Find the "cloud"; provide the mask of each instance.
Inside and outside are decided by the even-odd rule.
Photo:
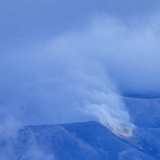
[[[71,32],[57,40],[55,48],[62,43],[64,45],[60,48],[67,54],[63,56],[66,60],[74,52],[75,57],[80,54],[87,57],[91,61],[94,59],[96,59],[105,65],[108,73],[114,82],[122,93],[133,93],[146,94],[159,93],[160,86],[159,85],[160,76],[159,71],[159,44],[159,24],[157,20],[159,17],[159,13],[157,13],[140,21],[140,19],[136,20],[128,25],[124,23],[120,19],[112,18],[114,17],[102,16],[98,17],[93,20],[88,30],[80,33]]]
[[[160,40],[159,21],[159,12],[153,12],[149,15],[145,16],[147,9],[139,19],[137,16],[137,10],[135,6],[134,10],[134,14],[130,13],[128,6],[126,10],[121,16],[116,4],[116,7],[107,12],[103,8],[103,15],[99,15],[102,5],[94,14],[89,12],[84,24],[84,14],[81,18],[81,12],[79,11],[78,16],[80,20],[75,20],[73,26],[72,18],[76,19],[77,15],[72,16],[71,12],[67,12],[68,17],[63,16],[64,10],[62,9],[56,19],[50,23],[50,27],[48,30],[47,20],[45,22],[37,18],[36,10],[34,10],[34,16],[26,14],[25,18],[14,12],[16,16],[20,21],[18,27],[14,20],[12,25],[4,18],[3,32],[4,36],[6,32],[6,26],[8,26],[7,36],[11,36],[8,41],[12,41],[16,49],[12,51],[8,45],[7,51],[3,50],[0,61],[0,74],[1,72],[0,83],[1,87],[0,94],[0,134],[2,139],[8,139],[8,145],[0,153],[5,159],[8,152],[12,154],[13,148],[11,147],[12,140],[16,135],[17,131],[22,125],[31,124],[66,123],[79,121],[98,120],[119,136],[132,136],[134,127],[130,119],[127,109],[120,96],[122,94],[130,94],[134,93],[143,94],[159,94],[160,86],[160,63],[159,44]],[[36,147],[27,153],[27,157],[41,158],[47,156]],[[49,22],[58,12],[50,13],[46,12],[49,17]],[[35,41],[34,36],[28,36],[29,34],[34,35],[34,32],[40,40]],[[10,14],[5,14],[1,16],[6,16],[10,19]],[[44,13],[38,9],[38,15]],[[17,37],[19,40],[14,42],[13,38]],[[66,23],[68,27],[60,27]],[[19,11],[23,13],[23,6]],[[94,16],[89,21],[90,15]],[[21,43],[21,37],[25,37]],[[47,3],[46,8],[51,5]],[[118,10],[115,14],[111,12]],[[41,30],[47,30],[46,32],[41,32]],[[6,43],[6,39],[1,40]],[[50,10],[54,10],[51,6]],[[18,32],[14,31],[18,28]],[[70,21],[67,20],[70,16]]]
[[[0,93],[1,104],[8,114],[14,117],[24,124],[68,123],[69,122],[91,120],[95,114],[89,116],[80,111],[88,109],[85,104],[98,108],[104,107],[103,111],[109,116],[116,118],[116,123],[122,123],[127,120],[130,125],[129,116],[121,99],[116,97],[119,93],[130,93],[134,92],[138,93],[155,92],[159,91],[159,57],[159,28],[159,24],[157,20],[159,17],[159,13],[141,21],[135,21],[129,25],[124,23],[120,19],[104,15],[95,17],[90,21],[90,25],[84,30],[79,32],[75,31],[66,33],[56,39],[42,43],[31,48],[21,47],[19,51],[8,55],[3,55],[1,59],[1,75],[0,82],[2,86]],[[121,111],[123,116],[117,116],[116,111]],[[112,104],[115,100],[117,104]],[[106,103],[111,101],[111,105]],[[108,123],[109,119],[104,120]],[[99,119],[101,117],[95,116]]]

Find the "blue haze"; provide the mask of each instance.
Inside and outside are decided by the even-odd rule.
[[[98,120],[102,122],[115,133],[123,126],[132,131],[134,124],[138,127],[155,127],[159,126],[158,111],[159,101],[156,104],[149,101],[140,104],[134,99],[128,104],[123,96],[139,98],[141,103],[141,98],[159,98],[160,94],[160,46],[160,1],[156,0],[116,0],[114,1],[108,0],[13,0],[0,0],[0,134],[7,138],[16,136],[17,130],[25,125],[32,125],[51,124]],[[151,109],[154,114],[148,117],[149,111],[144,106],[150,106],[149,104],[156,106],[157,114]],[[153,121],[154,126],[149,126],[152,122],[141,119],[141,113],[146,112],[142,117],[147,117]],[[136,110],[130,109],[128,110],[128,106],[135,106]],[[142,112],[139,112],[137,108],[141,108]],[[140,121],[135,120],[140,117]]]

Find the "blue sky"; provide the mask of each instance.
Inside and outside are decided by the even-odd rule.
[[[114,92],[124,96],[126,94],[131,95],[135,94],[152,96],[159,95],[160,85],[160,56],[159,52],[160,32],[159,28],[160,26],[159,20],[160,16],[160,1],[156,0],[116,0],[114,1],[108,0],[29,0],[0,0],[0,53],[1,57],[0,62],[0,102],[2,113],[7,117],[13,117],[25,123],[55,123],[85,120],[89,118],[82,114],[79,110],[84,110],[80,106],[93,103],[106,103],[106,94]],[[117,102],[122,106],[121,102]],[[78,111],[74,111],[76,107]]]

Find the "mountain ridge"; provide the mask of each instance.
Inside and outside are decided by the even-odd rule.
[[[115,160],[119,160],[126,159],[135,160],[136,158],[150,160],[155,160],[160,157],[156,155],[157,153],[153,153],[156,146],[148,144],[148,142],[141,133],[142,131],[136,130],[133,137],[128,139],[124,139],[119,137],[114,134],[107,128],[99,122],[91,121],[88,122],[81,122],[66,124],[49,125],[35,126],[26,126],[18,132],[18,136],[15,140],[14,144],[13,144],[15,152],[13,155],[15,158],[15,160],[42,160],[38,156],[38,152],[44,159],[44,157],[48,160],[67,160],[65,159],[74,160],[81,160],[79,159],[88,160],[106,160],[106,159],[110,160],[114,159]],[[148,146],[153,148],[151,151],[145,150],[144,147],[145,145],[148,149]],[[48,159],[45,157],[49,157]]]

